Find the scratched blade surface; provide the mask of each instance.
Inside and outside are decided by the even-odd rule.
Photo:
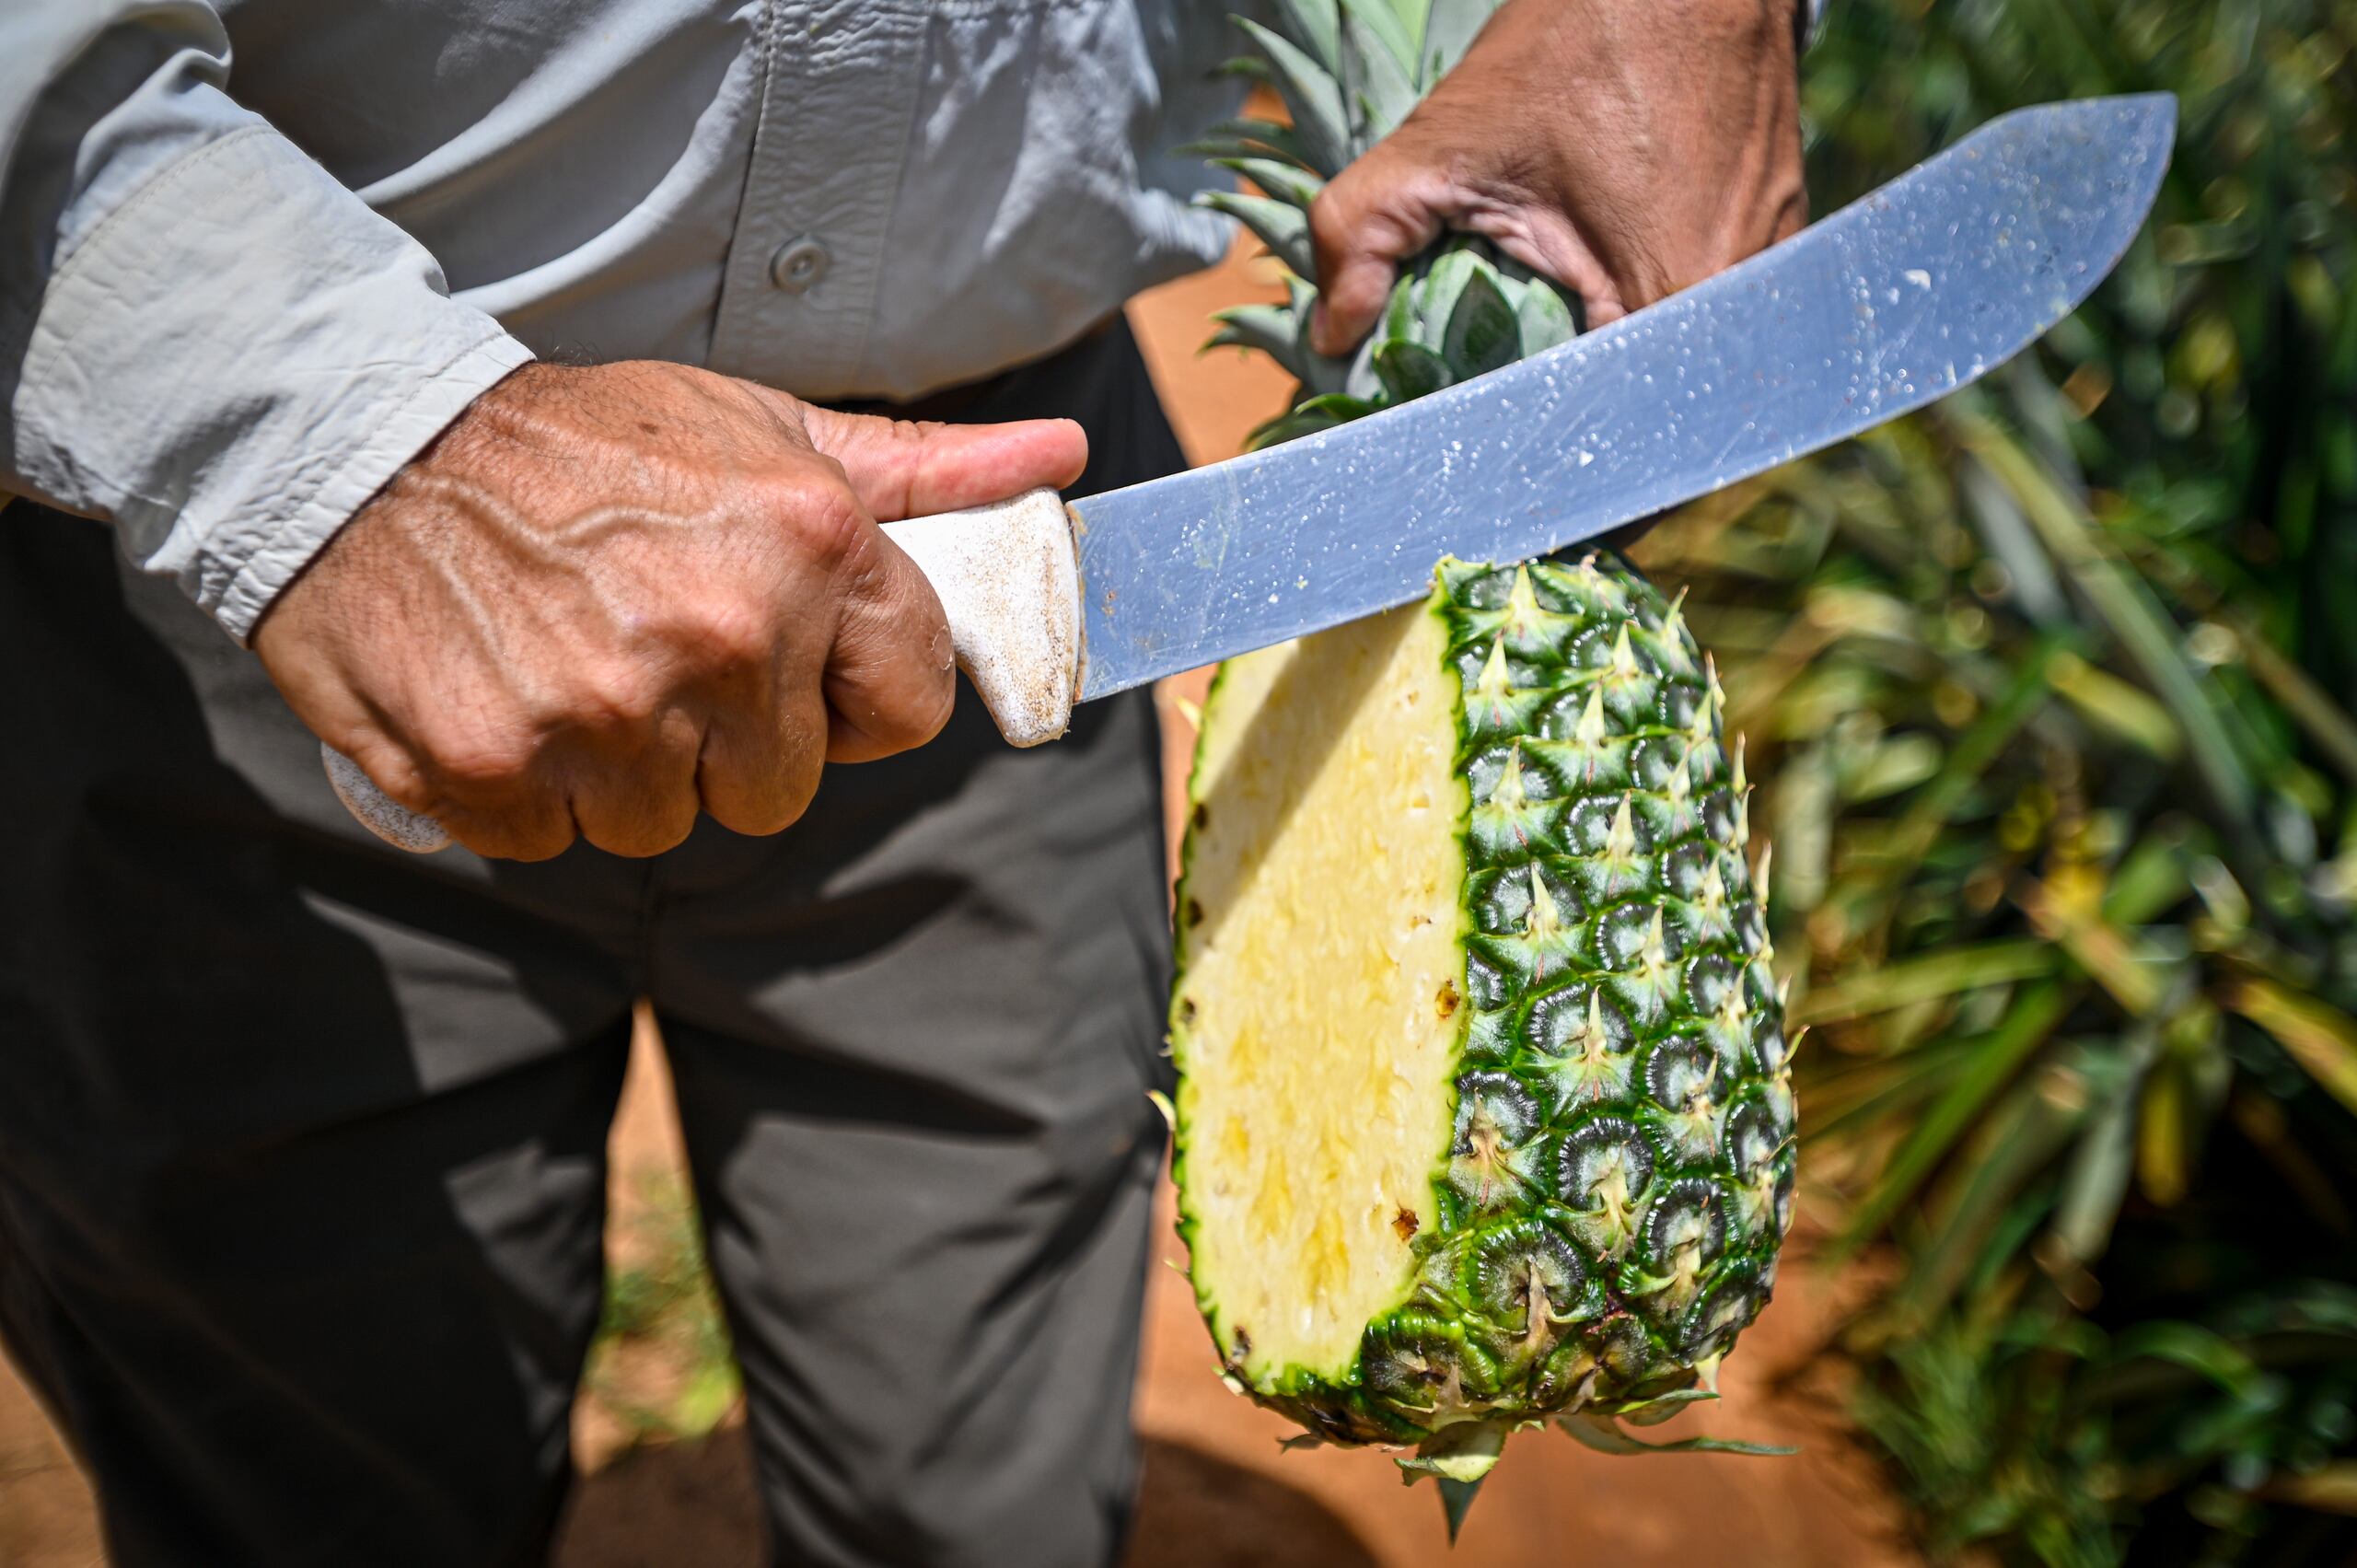
[[[2176,121],[2173,100],[2158,95],[2061,103],[2009,113],[1887,185],[1737,267],[1613,324],[1464,385],[1278,447],[1075,503],[1085,606],[1084,701],[1422,598],[1439,558],[1515,562],[1569,545],[1868,430],[1993,370],[2065,316],[2109,273],[2142,223],[2166,165]]]

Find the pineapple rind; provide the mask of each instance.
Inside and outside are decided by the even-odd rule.
[[[1411,1444],[1468,1422],[1510,1427],[1562,1412],[1625,1411],[1695,1385],[1766,1302],[1791,1213],[1794,1117],[1771,952],[1748,863],[1742,762],[1724,743],[1718,683],[1678,613],[1642,575],[1608,556],[1506,569],[1443,562],[1427,609],[1446,622],[1456,711],[1426,721],[1448,724],[1473,804],[1461,834],[1465,1012],[1457,1028],[1449,1138],[1431,1161],[1428,1225],[1411,1243],[1418,1266],[1398,1301],[1370,1318],[1347,1365],[1253,1365],[1223,1332],[1222,1280],[1198,1267],[1193,1284],[1232,1378],[1249,1394],[1330,1442]],[[1216,819],[1189,835],[1171,1038],[1183,1074],[1199,1052],[1187,1009],[1189,981],[1202,956],[1184,911],[1209,893],[1194,875],[1199,835],[1219,830]],[[1178,1132],[1182,1232],[1193,1245],[1199,1225],[1184,1093]],[[1226,736],[1215,687],[1200,742],[1283,747],[1283,733]],[[1285,1258],[1254,1259],[1282,1282]]]

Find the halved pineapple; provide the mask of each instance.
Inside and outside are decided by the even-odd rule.
[[[1514,1426],[1568,1413],[1588,1438],[1622,1441],[1606,1417],[1659,1418],[1688,1400],[1766,1300],[1791,1208],[1794,1112],[1769,946],[1748,865],[1743,764],[1722,744],[1718,684],[1673,605],[1617,561],[1500,568],[1444,562],[1426,603],[1230,662],[1205,705],[1178,911],[1179,966],[1172,1010],[1182,1220],[1198,1298],[1231,1379],[1325,1440],[1422,1445],[1410,1468],[1478,1478]]]

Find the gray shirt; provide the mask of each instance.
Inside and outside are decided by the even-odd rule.
[[[914,395],[1056,349],[1143,287],[1213,261],[1226,243],[1224,221],[1187,204],[1204,170],[1177,147],[1233,109],[1237,88],[1212,70],[1234,48],[1219,0],[0,0],[0,487],[116,524],[134,557],[178,578],[234,637],[247,637],[272,599],[356,508],[485,387],[535,354],[670,358],[764,381],[812,398]]]

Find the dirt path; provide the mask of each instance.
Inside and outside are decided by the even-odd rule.
[[[1430,1487],[1402,1488],[1394,1466],[1377,1453],[1280,1452],[1288,1426],[1224,1389],[1181,1276],[1157,1260],[1153,1269],[1138,1405],[1146,1466],[1131,1568],[1401,1568],[1590,1561],[1631,1564],[1738,1562],[1762,1568],[1869,1568],[1914,1561],[1898,1544],[1895,1513],[1870,1467],[1812,1402],[1769,1387],[1778,1374],[1805,1362],[1833,1311],[1828,1283],[1797,1258],[1783,1268],[1777,1301],[1727,1365],[1723,1411],[1692,1429],[1804,1448],[1788,1461],[1704,1456],[1622,1460],[1592,1454],[1557,1434],[1520,1437],[1489,1484],[1453,1555]],[[761,1553],[749,1456],[735,1412],[703,1439],[647,1444],[608,1402],[586,1399],[575,1419],[575,1452],[585,1469],[555,1568],[751,1568]],[[1160,289],[1132,312],[1189,456],[1201,462],[1228,454],[1284,394],[1284,377],[1237,351],[1194,354],[1212,308],[1279,292],[1262,269],[1240,256],[1223,268]],[[101,1560],[86,1489],[22,1388],[0,1364],[0,1568],[88,1568]],[[648,1201],[678,1170],[678,1140],[659,1058],[644,1045],[614,1136],[613,1248],[627,1254]],[[1202,689],[1200,677],[1171,683],[1163,699],[1175,781],[1192,741],[1184,709]],[[613,1372],[633,1398],[676,1393],[677,1370],[657,1358]],[[1164,1253],[1178,1254],[1166,1223]]]

